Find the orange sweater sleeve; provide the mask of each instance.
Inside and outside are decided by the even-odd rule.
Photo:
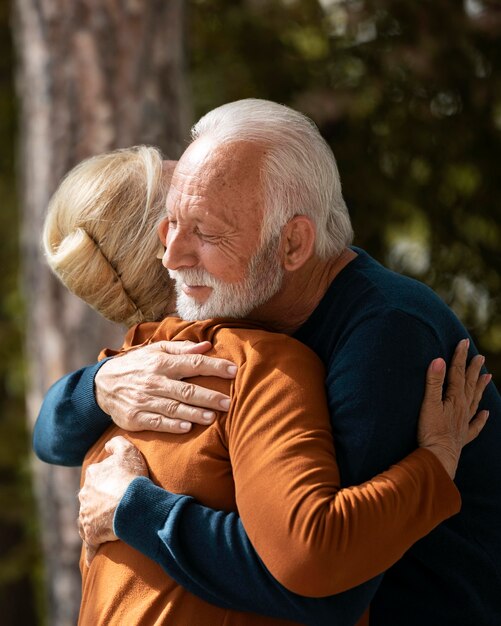
[[[335,594],[366,581],[394,564],[412,544],[460,509],[459,492],[433,453],[419,449],[391,468],[362,485],[341,489],[329,424],[323,369],[317,358],[299,344],[288,342],[284,347],[283,338],[270,336],[266,341],[258,341],[247,353],[246,361],[240,368],[235,383],[234,396],[225,426],[236,488],[237,507],[248,536],[268,569],[286,588],[301,595],[319,597]]]

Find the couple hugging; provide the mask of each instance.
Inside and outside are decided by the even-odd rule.
[[[206,114],[193,128],[193,140],[178,162],[164,161],[158,150],[144,146],[113,152],[84,161],[68,174],[50,201],[43,237],[48,262],[67,287],[107,317],[130,327],[121,351],[103,350],[101,361],[58,380],[45,397],[34,432],[34,449],[45,462],[83,466],[79,526],[83,541],[81,625],[166,624],[189,626],[300,624],[346,626],[495,626],[501,623],[501,454],[501,399],[463,325],[430,288],[385,269],[362,250],[351,246],[352,230],[334,157],[312,122],[291,108],[252,98],[225,105]]]

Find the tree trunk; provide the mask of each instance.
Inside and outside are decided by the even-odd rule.
[[[30,425],[34,422],[44,393],[53,382],[67,372],[94,361],[101,346],[120,343],[121,333],[64,289],[50,273],[42,258],[40,240],[45,210],[51,195],[64,173],[83,158],[115,148],[141,143],[158,145],[171,159],[179,156],[190,116],[186,104],[183,61],[183,0],[15,0],[13,25],[18,57],[17,87],[21,106],[20,128],[21,134],[20,174],[23,211],[22,239],[23,275],[27,306],[27,358],[29,369],[27,402]],[[47,585],[49,625],[75,626],[80,596],[80,577],[78,569],[80,542],[76,528],[79,469],[53,467],[34,461],[35,485],[40,513]]]

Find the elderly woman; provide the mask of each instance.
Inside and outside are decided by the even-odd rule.
[[[157,224],[161,216],[172,167],[154,148],[139,147],[102,155],[84,162],[69,173],[51,200],[44,230],[44,243],[48,262],[63,284],[109,319],[131,326],[121,352],[105,351],[103,355],[117,355],[162,341],[212,342],[211,355],[228,359],[239,366],[235,382],[206,376],[195,379],[196,384],[217,389],[231,397],[230,408],[207,427],[196,425],[185,435],[149,432],[127,432],[112,424],[88,452],[81,476],[114,453],[133,448],[135,487],[186,494],[213,508],[239,512],[248,535],[266,567],[285,587],[304,595],[332,595],[363,582],[388,568],[417,540],[459,509],[459,496],[439,457],[425,448],[430,446],[430,424],[467,431],[468,416],[475,412],[488,378],[479,376],[482,360],[476,357],[465,372],[472,389],[464,402],[444,403],[432,393],[432,386],[443,382],[444,368],[430,368],[420,422],[420,447],[396,465],[360,486],[341,489],[325,398],[323,365],[309,349],[286,335],[270,332],[255,322],[225,319],[188,321],[166,316],[174,310],[171,283],[158,258]],[[79,623],[83,625],[166,624],[189,626],[284,624],[291,622],[216,607],[190,593],[162,570],[162,552],[168,550],[169,528],[162,525],[161,497],[158,511],[144,511],[145,531],[150,539],[130,545],[120,540],[102,543],[90,564],[82,557],[83,596]],[[41,417],[35,428],[35,448],[40,457],[51,460],[46,436],[58,427]],[[463,389],[461,374],[467,352],[463,343],[456,352],[453,371]]]

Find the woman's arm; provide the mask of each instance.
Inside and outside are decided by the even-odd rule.
[[[464,411],[458,410],[466,389],[461,380],[467,353],[465,343],[458,349],[451,366],[450,391],[442,404],[442,388],[446,364],[439,358],[437,372],[430,367],[427,380],[428,402],[425,398],[421,422],[426,418],[431,433],[425,437],[430,450],[420,448],[386,471],[360,486],[341,489],[331,436],[321,367],[303,348],[295,350],[266,340],[253,350],[237,376],[234,399],[227,422],[229,448],[236,487],[237,504],[244,528],[265,565],[281,584],[298,594],[320,597],[338,593],[372,578],[394,564],[410,546],[444,520],[460,510],[460,496],[452,480],[461,448],[467,441],[468,421],[473,395],[464,403]],[[451,432],[450,446],[441,440],[452,415],[456,418],[461,432]],[[469,377],[477,383],[481,362],[479,358],[470,366]],[[481,378],[476,392],[477,404],[487,380]],[[483,421],[483,417],[471,428],[472,438]],[[449,455],[451,447],[455,449],[451,466]],[[459,401],[452,403],[452,393]]]

